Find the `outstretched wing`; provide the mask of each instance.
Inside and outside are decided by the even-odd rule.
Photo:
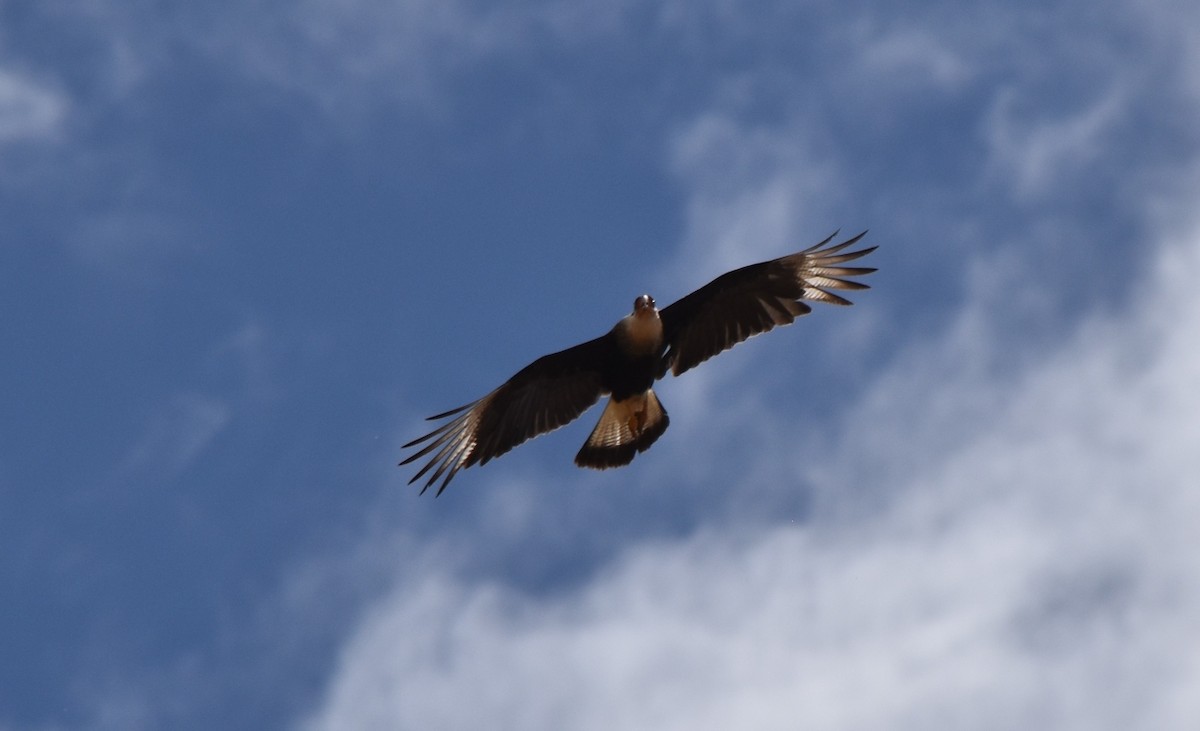
[[[667,348],[660,375],[670,369],[676,376],[752,336],[791,322],[812,310],[805,300],[842,305],[852,304],[829,289],[858,290],[868,286],[848,278],[874,273],[874,268],[841,266],[873,252],[876,246],[841,254],[844,249],[854,245],[865,235],[865,231],[839,244],[828,246],[837,233],[808,249],[785,257],[740,268],[725,274],[660,311]]]
[[[440,495],[458,470],[482,463],[501,455],[527,440],[565,425],[576,418],[597,401],[604,392],[603,373],[611,359],[614,345],[609,334],[565,350],[542,357],[525,367],[497,389],[473,403],[433,416],[429,420],[450,419],[433,431],[404,445],[404,450],[429,442],[399,464],[405,465],[431,454],[429,461],[408,483],[414,483],[432,469],[432,473],[422,489],[422,493],[444,475],[444,479],[436,492]]]

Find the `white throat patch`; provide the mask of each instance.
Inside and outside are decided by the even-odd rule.
[[[627,316],[621,320],[618,326],[618,333],[626,350],[632,355],[643,355],[656,352],[661,348],[663,335],[662,323],[657,311],[652,310],[643,314],[634,313]]]

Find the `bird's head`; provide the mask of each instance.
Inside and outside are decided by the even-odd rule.
[[[650,315],[656,311],[655,304],[655,300],[649,294],[643,294],[634,300],[633,315]]]

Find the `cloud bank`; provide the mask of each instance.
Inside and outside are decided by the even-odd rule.
[[[1200,263],[1200,232],[1159,232],[1147,255],[1122,267],[1121,292],[1095,313],[1026,333],[1011,328],[1055,307],[1055,280],[1069,275],[1062,254],[1096,255],[1082,233],[1064,243],[1052,220],[1040,220],[1052,265],[1028,260],[1037,248],[962,230],[932,243],[925,256],[958,253],[965,300],[939,335],[918,334],[851,406],[830,416],[828,437],[807,448],[770,440],[729,493],[745,498],[811,491],[811,510],[799,521],[725,519],[737,509],[704,511],[698,530],[682,538],[639,539],[582,584],[547,593],[529,592],[501,578],[466,577],[429,559],[398,575],[392,591],[369,607],[343,646],[324,695],[300,726],[310,730],[347,727],[571,729],[1183,728],[1200,714],[1200,661],[1184,649],[1200,645],[1200,563],[1192,536],[1200,518],[1198,436],[1200,299],[1186,280]],[[1090,182],[1101,200],[1116,200],[1126,166],[1111,151],[1113,136],[1142,120],[1141,85],[1108,57],[1070,81],[1059,106],[1031,113],[1026,98],[986,79],[1000,65],[1024,83],[1051,78],[1041,69],[995,61],[950,45],[922,55],[904,35],[866,62],[933,69],[933,93],[955,94],[971,79],[985,78],[991,101],[964,139],[938,142],[977,153],[940,198],[975,208],[999,190],[1014,209],[1060,204],[1066,218],[1082,217]],[[834,213],[864,185],[836,154],[821,154],[829,118],[787,113],[795,125],[745,125],[735,78],[713,110],[676,129],[669,165],[691,190],[683,258],[715,272],[746,259],[745,241],[774,251],[810,221]],[[705,386],[736,366],[714,365],[701,379],[672,385],[677,400],[705,412],[691,420],[740,432],[754,409],[709,399]],[[820,431],[803,418],[776,416],[769,433]],[[1090,50],[1063,47],[1039,60],[1053,59]],[[953,252],[959,241],[982,255]]]
[[[1200,715],[1200,660],[1185,648],[1200,646],[1200,560],[1191,537],[1200,522],[1197,365],[1200,361],[1200,300],[1186,277],[1200,265],[1200,234],[1161,243],[1149,275],[1128,285],[1142,293],[1126,311],[1091,317],[1061,345],[1010,374],[969,366],[987,359],[988,318],[971,308],[950,334],[901,358],[843,423],[837,453],[793,455],[798,482],[818,484],[821,498],[810,522],[729,529],[713,524],[684,540],[636,544],[588,584],[555,596],[531,596],[497,582],[477,584],[426,569],[405,577],[371,609],[345,645],[324,702],[303,725],[305,729],[391,727],[588,728],[1068,728],[1179,728]],[[955,379],[921,363],[962,365]]]

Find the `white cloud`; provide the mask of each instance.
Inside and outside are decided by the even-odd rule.
[[[948,91],[957,89],[970,79],[975,71],[968,59],[946,44],[946,39],[927,30],[925,26],[889,29],[876,35],[865,33],[857,39],[863,50],[859,72],[894,80],[901,89],[929,86]]]
[[[59,134],[66,118],[69,105],[65,97],[59,92],[24,75],[5,68],[0,68],[0,144],[24,141],[50,139]]]
[[[76,60],[71,53],[88,54],[87,85],[79,91],[80,106],[142,103],[134,97],[155,80],[176,73],[179,60],[195,53],[231,76],[299,94],[334,117],[351,120],[363,109],[379,103],[401,102],[435,114],[451,98],[444,90],[457,73],[497,56],[518,53],[538,43],[572,44],[618,29],[629,2],[580,4],[558,0],[492,5],[460,0],[299,0],[290,3],[267,0],[224,7],[185,4],[149,10],[144,4],[103,0],[85,4],[53,3],[43,25],[74,43],[62,62],[65,70]],[[13,136],[26,136],[60,123],[66,99],[22,75],[0,68],[0,143]],[[63,69],[50,68],[44,74],[55,79],[69,76]]]
[[[945,336],[915,347],[846,418],[829,451],[779,448],[773,460],[794,460],[794,471],[820,487],[812,522],[751,530],[717,525],[685,540],[636,544],[598,576],[576,590],[548,597],[531,596],[499,583],[475,584],[425,564],[374,606],[346,643],[323,703],[304,727],[675,728],[1130,728],[1185,728],[1200,712],[1200,661],[1181,649],[1200,645],[1200,561],[1193,534],[1200,519],[1197,375],[1200,371],[1200,299],[1187,280],[1200,264],[1200,235],[1160,246],[1157,263],[1126,312],[1094,316],[1058,347],[1013,361],[1001,355],[1020,340],[994,330],[994,287],[976,287],[977,299]]]
[[[187,37],[215,58],[233,63],[238,73],[307,95],[330,113],[346,118],[365,104],[396,100],[435,114],[450,100],[444,89],[457,73],[492,58],[514,53],[543,42],[568,44],[613,31],[620,24],[627,2],[580,4],[554,1],[491,5],[452,0],[412,0],[400,3],[377,0],[304,0],[300,2],[250,8],[214,21],[211,33]]]
[[[671,168],[689,191],[686,239],[678,259],[688,264],[676,270],[691,272],[707,271],[715,275],[750,262],[795,249],[799,231],[820,232],[818,240],[832,231],[813,227],[830,223],[828,210],[841,194],[840,178],[834,157],[817,153],[813,137],[820,134],[805,129],[803,118],[781,126],[752,126],[738,120],[736,108],[702,115],[679,130],[671,143]]]
[[[1058,118],[1049,118],[1035,109],[1030,102],[1021,102],[1011,90],[997,96],[991,115],[985,124],[984,135],[988,144],[991,169],[1008,180],[1019,197],[1034,198],[1087,172],[1087,167],[1104,156],[1107,136],[1129,102],[1120,86],[1108,90],[1086,107],[1074,113]]]
[[[122,463],[121,474],[126,475],[147,475],[160,478],[172,478],[183,471],[199,457],[217,435],[225,428],[231,417],[229,405],[221,400],[195,393],[182,393],[173,397],[151,419],[144,433],[130,449]]]
[[[478,583],[422,558],[359,622],[344,646],[321,704],[301,725],[308,729],[352,727],[925,729],[930,728],[1186,728],[1199,713],[1200,661],[1178,648],[1200,646],[1200,559],[1193,536],[1200,514],[1193,476],[1200,473],[1196,416],[1200,411],[1200,299],[1186,281],[1200,264],[1200,233],[1157,247],[1157,268],[1131,276],[1129,310],[1086,317],[1062,343],[1032,343],[1006,330],[1005,310],[1037,298],[1003,251],[978,264],[963,314],[944,332],[916,343],[833,425],[835,433],[809,449],[763,439],[763,457],[731,493],[817,489],[814,513],[807,523],[758,525],[710,513],[701,532],[682,540],[638,542],[580,587],[547,596],[529,594],[497,580]],[[678,131],[671,151],[673,170],[690,192],[682,271],[719,272],[790,244],[845,197],[836,152],[826,154],[820,129],[798,123],[754,126],[741,122],[736,99]],[[988,123],[993,164],[1022,196],[1086,175],[1130,100],[1114,82],[1071,114],[1022,119],[1013,100],[1001,96]],[[711,399],[708,387],[725,368],[717,364],[672,386],[678,401],[722,417],[722,429],[740,428],[749,409]],[[956,84],[967,73],[946,56],[943,81]],[[513,511],[520,525],[534,524],[526,502]],[[899,41],[880,60],[915,47]]]

